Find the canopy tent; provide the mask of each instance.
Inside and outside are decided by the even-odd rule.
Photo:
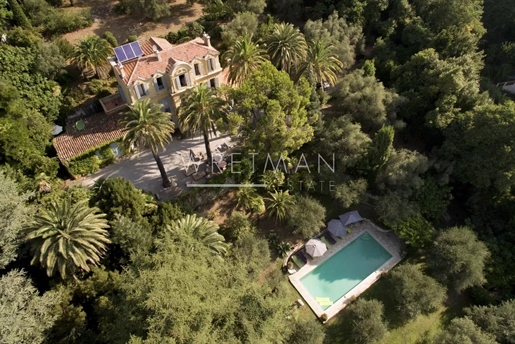
[[[343,224],[345,226],[357,222],[362,221],[363,219],[358,212],[359,211],[352,211],[350,212],[349,212],[339,216],[339,218]]]
[[[333,219],[329,221],[328,225],[328,229],[331,234],[336,237],[341,237],[347,234],[347,231],[344,224],[343,223],[340,219]]]
[[[311,239],[306,243],[305,248],[306,252],[312,257],[318,257],[323,255],[327,250],[326,244],[320,240],[318,239]]]

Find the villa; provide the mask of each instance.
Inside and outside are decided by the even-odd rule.
[[[153,37],[144,42],[133,42],[114,48],[114,55],[108,59],[117,81],[118,92],[99,100],[101,107],[93,114],[85,114],[80,108],[77,112],[78,116],[71,116],[66,123],[64,133],[60,133],[53,140],[59,159],[66,166],[69,161],[91,151],[120,140],[123,136],[125,131],[120,125],[121,113],[130,105],[139,100],[150,99],[152,103],[159,103],[163,105],[162,110],[173,114],[172,119],[179,130],[178,121],[176,110],[180,103],[180,97],[186,91],[202,83],[215,88],[226,82],[225,75],[220,65],[219,52],[211,46],[210,38],[206,33],[201,36],[180,44],[172,45],[166,39]]]
[[[117,80],[119,93],[103,99],[101,102],[106,114],[115,111],[120,107],[141,100],[150,99],[152,103],[161,103],[164,111],[173,113],[172,119],[177,126],[177,117],[175,109],[180,105],[180,97],[185,91],[203,83],[212,88],[219,87],[221,83],[225,83],[219,59],[219,52],[211,46],[210,37],[204,33],[201,37],[176,45],[170,44],[166,39],[153,37],[143,43],[133,42],[114,48],[115,56],[110,57],[109,60]]]

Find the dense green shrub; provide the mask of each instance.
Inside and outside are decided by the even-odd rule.
[[[68,169],[70,173],[74,176],[82,176],[94,173],[100,169],[101,161],[98,156],[93,153],[70,161],[68,164]]]
[[[349,317],[352,321],[351,331],[350,335],[355,343],[370,343],[378,341],[386,334],[387,328],[383,319],[383,314],[384,308],[382,302],[375,300],[366,300],[361,298],[348,306],[347,310]]]
[[[100,168],[113,163],[115,161],[115,157],[110,147],[110,144],[106,144],[98,149],[93,150],[81,156],[75,158],[68,162],[68,169],[70,173],[74,176],[82,176],[90,174],[97,172]]]
[[[124,216],[133,220],[140,220],[145,212],[146,202],[146,198],[142,191],[135,188],[132,183],[120,177],[110,178],[106,180],[100,179],[95,183],[93,196],[90,200],[90,205],[99,207],[103,212],[107,214],[107,219],[112,220]]]
[[[92,79],[88,84],[88,89],[91,94],[95,95],[100,98],[110,95],[111,93],[110,89],[106,85],[105,81],[98,79]]]
[[[248,218],[240,212],[234,211],[229,218],[226,219],[224,223],[222,232],[223,236],[232,240],[237,240],[250,233],[254,232],[254,228]]]
[[[154,227],[154,231],[159,231],[164,230],[165,227],[169,225],[173,222],[183,217],[184,213],[179,205],[175,203],[167,202],[163,202],[159,204],[155,213],[151,218],[150,223]]]
[[[397,306],[398,315],[400,320],[405,321],[411,320],[421,314],[426,314],[436,310],[442,303],[445,299],[446,293],[446,289],[432,278],[424,274],[417,266],[410,264],[405,264],[392,270],[388,278],[390,294]]]
[[[75,50],[74,46],[67,40],[63,38],[59,38],[54,41],[54,42],[58,47],[61,55],[66,59],[71,58]]]
[[[137,35],[129,35],[127,39],[128,42],[133,42],[137,41],[138,38]]]
[[[113,48],[118,46],[118,43],[116,38],[113,34],[113,33],[109,31],[105,31],[107,32],[104,32],[103,37],[105,40],[109,42],[109,43]]]

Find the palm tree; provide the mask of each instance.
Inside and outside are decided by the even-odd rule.
[[[213,162],[212,155],[209,143],[209,132],[212,131],[216,134],[216,121],[221,118],[226,116],[226,112],[225,101],[218,96],[217,92],[213,90],[204,84],[200,85],[188,92],[181,101],[179,119],[181,131],[186,132],[191,134],[200,131],[204,138],[207,157],[208,161],[212,164]]]
[[[74,54],[72,58],[73,62],[77,64],[77,66],[83,70],[83,75],[88,79],[92,77],[96,74],[101,78],[108,78],[110,67],[107,58],[113,54],[113,49],[107,41],[97,36],[87,36],[76,46]]]
[[[294,199],[292,195],[290,195],[288,191],[276,191],[270,194],[271,197],[265,198],[269,203],[267,210],[269,217],[275,217],[276,220],[280,222],[284,221],[288,213],[291,209],[294,204]]]
[[[187,215],[183,218],[178,220],[172,224],[169,228],[172,232],[179,233],[184,233],[192,237],[206,247],[213,253],[220,256],[227,254],[228,245],[225,241],[225,237],[218,233],[219,226],[203,217],[199,217],[195,214],[192,215]]]
[[[303,34],[291,24],[281,23],[279,24],[274,24],[271,35],[268,37],[267,42],[268,47],[267,49],[271,62],[275,65],[277,69],[286,71],[291,76],[305,58],[306,54],[307,45]]]
[[[163,181],[163,187],[170,187],[171,183],[167,175],[158,153],[159,148],[163,149],[165,143],[169,143],[172,139],[171,134],[174,130],[174,124],[171,120],[171,113],[161,111],[162,104],[151,104],[149,98],[141,102],[136,102],[128,108],[131,109],[125,113],[125,118],[120,122],[126,126],[127,131],[123,138],[123,144],[128,148],[141,146],[150,148],[158,167]]]
[[[227,61],[229,70],[228,81],[232,84],[239,84],[244,80],[266,60],[264,56],[264,50],[259,45],[252,42],[252,35],[245,35],[238,37],[234,43],[226,53],[225,53],[223,58]]]
[[[246,211],[250,211],[252,214],[257,213],[258,214],[264,212],[265,208],[263,198],[259,195],[256,192],[253,188],[247,187],[243,187],[238,191],[237,208],[242,209]]]
[[[302,63],[297,77],[303,74],[313,81],[322,85],[324,81],[326,81],[333,85],[336,84],[337,74],[342,71],[343,65],[336,54],[333,45],[322,39],[309,42],[309,45],[305,62]]]
[[[108,237],[106,214],[98,213],[100,209],[88,207],[86,200],[73,204],[68,200],[59,202],[53,202],[48,209],[42,209],[34,218],[33,222],[29,225],[27,239],[33,248],[34,254],[31,264],[38,262],[46,269],[47,275],[52,276],[58,270],[63,280],[78,267],[86,271],[90,271],[89,264],[97,265],[107,249],[106,245],[111,242]]]

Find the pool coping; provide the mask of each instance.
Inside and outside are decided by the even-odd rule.
[[[393,250],[375,233],[376,229],[372,227],[374,230],[363,228],[356,228],[350,233],[345,236],[343,240],[339,240],[336,244],[332,246],[324,256],[313,259],[295,273],[288,277],[291,283],[310,307],[320,319],[324,313],[327,317],[326,321],[332,318],[379,279],[383,273],[387,272],[402,260],[401,253]],[[392,257],[387,261],[334,303],[328,309],[324,310],[304,286],[301,281],[303,277],[315,269],[321,264],[345,247],[361,236],[365,232],[371,235]]]

